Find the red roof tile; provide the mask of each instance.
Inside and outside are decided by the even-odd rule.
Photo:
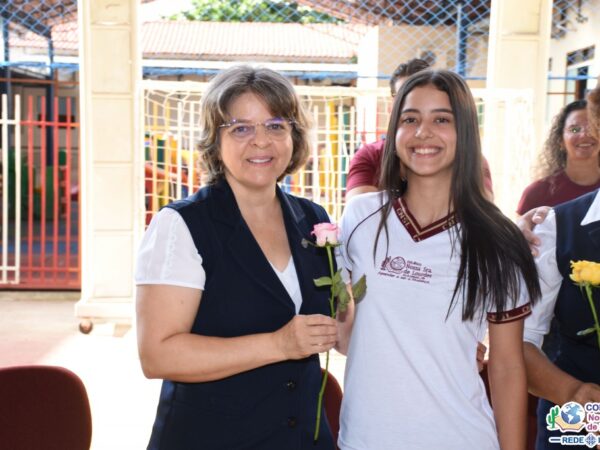
[[[356,50],[361,37],[368,28],[360,25],[262,23],[205,22],[191,21],[171,21],[165,20],[144,23],[141,30],[141,39],[144,57],[157,59],[218,60],[247,59],[269,61],[347,63],[356,55]],[[77,51],[77,23],[71,22],[54,26],[52,31],[54,47],[57,54],[72,54]],[[46,39],[29,32],[19,35],[11,34],[10,47],[47,48]]]
[[[173,55],[183,59],[193,59],[210,60],[234,57],[264,58],[273,61],[292,61],[347,62],[356,55],[356,49],[361,35],[366,31],[366,27],[352,27],[328,24],[243,23],[221,22],[172,21],[146,22],[142,29],[142,39],[145,57],[163,58]]]

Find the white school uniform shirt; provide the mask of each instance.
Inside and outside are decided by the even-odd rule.
[[[356,307],[356,315],[348,351],[338,445],[343,450],[429,450],[433,448],[490,450],[499,448],[494,418],[476,362],[477,342],[483,340],[487,325],[484,314],[471,321],[462,322],[460,302],[448,313],[460,261],[459,250],[452,254],[451,239],[448,228],[455,226],[452,216],[421,230],[404,205],[398,204],[398,213],[393,210],[387,220],[389,242],[381,232],[374,261],[373,246],[380,217],[379,212],[358,224],[381,206],[383,193],[371,193],[357,197],[348,204],[341,221],[343,247],[341,262],[351,273],[354,280],[366,274],[367,294]],[[529,313],[528,303],[505,313],[504,319],[515,320]]]
[[[206,276],[202,263],[202,257],[198,252],[188,228],[180,214],[172,208],[163,208],[153,217],[143,238],[138,253],[135,275],[135,285],[156,284],[163,284],[193,288],[204,290]],[[271,266],[295,304],[296,315],[299,311],[302,303],[302,297],[298,277],[293,259],[291,256],[287,266],[282,272]]]

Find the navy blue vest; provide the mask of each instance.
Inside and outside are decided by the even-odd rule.
[[[557,266],[563,277],[555,308],[555,316],[558,322],[560,339],[559,350],[555,363],[562,369],[582,381],[600,384],[600,353],[595,333],[582,337],[577,336],[577,332],[593,325],[593,316],[584,292],[570,280],[569,276],[571,272],[570,261],[585,260],[600,262],[600,220],[584,226],[580,225],[598,192],[594,191],[567,203],[555,207],[557,232],[556,243]],[[592,289],[597,310],[600,314],[600,294],[597,289]]]
[[[319,441],[314,447],[312,440],[316,418],[317,399],[321,378],[318,354],[305,359],[280,362],[255,369],[216,381],[199,383],[163,382],[156,420],[149,446],[151,450],[238,450],[262,449],[269,450],[334,449],[334,443],[323,410]],[[209,336],[229,337],[276,331],[290,321],[296,312],[294,304],[261,250],[242,217],[230,187],[224,180],[214,185],[203,188],[189,198],[168,205],[180,213],[190,231],[207,275],[200,306],[192,327],[192,333]],[[327,255],[324,250],[302,245],[302,239],[311,239],[310,233],[315,223],[330,221],[324,209],[310,201],[285,194],[277,187],[277,194],[282,207],[286,230],[302,293],[301,314],[328,314],[328,288],[314,288],[313,279],[329,274]]]

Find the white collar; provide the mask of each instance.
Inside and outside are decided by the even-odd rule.
[[[598,190],[594,199],[591,205],[582,221],[580,225],[584,226],[597,221],[600,221],[600,190]]]

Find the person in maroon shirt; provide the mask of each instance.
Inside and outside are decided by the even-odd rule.
[[[359,148],[351,160],[347,179],[345,199],[347,201],[354,196],[362,193],[378,191],[379,177],[380,167],[384,149],[385,139],[381,139],[372,143],[368,143]],[[428,63],[421,59],[415,58],[399,65],[392,74],[390,80],[390,86],[391,96],[394,97],[404,82],[409,76],[426,69],[430,67]],[[482,164],[485,190],[490,193],[490,197],[493,197],[491,174],[487,160],[483,157]]]
[[[545,144],[541,159],[544,177],[535,181],[524,190],[516,212],[521,215],[534,208],[541,206],[555,206],[590,192],[600,187],[600,171],[599,160],[600,146],[599,142],[591,133],[591,126],[586,110],[587,102],[583,100],[578,100],[565,106],[554,119],[553,124]]]
[[[368,143],[357,150],[350,163],[346,186],[346,200],[349,200],[352,196],[367,192],[371,192],[378,191],[379,175],[380,167],[385,141],[385,139],[381,139],[372,143]],[[391,76],[389,82],[392,99],[396,94],[405,80],[411,75],[430,67],[428,62],[417,57],[397,66]]]

